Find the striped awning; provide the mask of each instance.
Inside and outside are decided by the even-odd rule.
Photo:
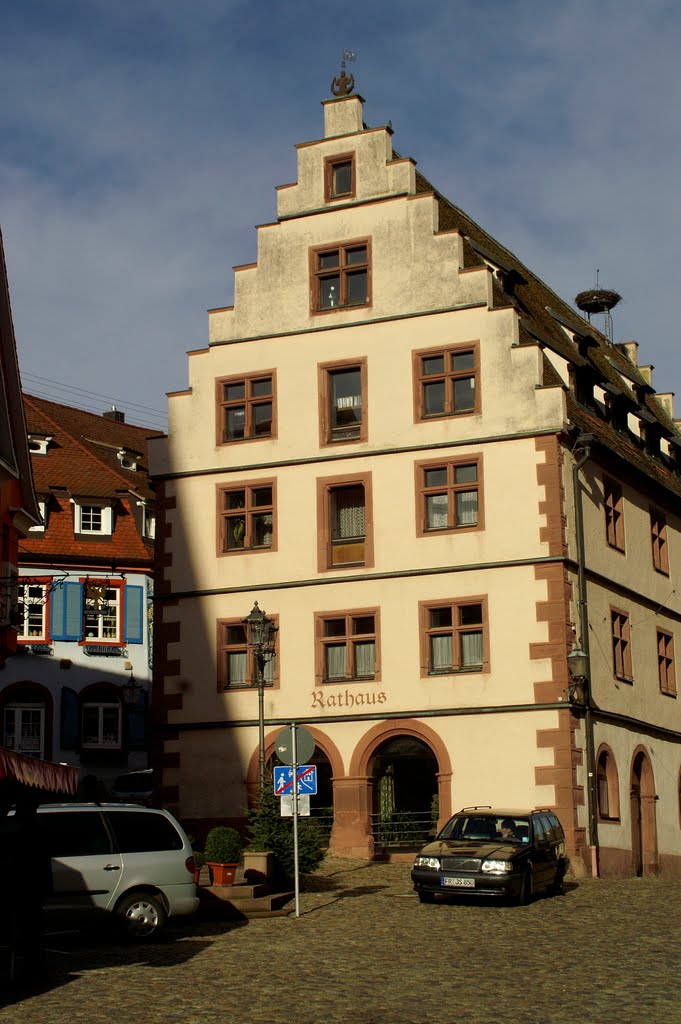
[[[11,778],[22,784],[55,793],[74,794],[78,785],[79,769],[75,767],[48,762],[20,754],[0,746],[0,779]]]

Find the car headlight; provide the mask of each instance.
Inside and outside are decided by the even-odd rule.
[[[510,861],[489,859],[484,861],[481,866],[482,873],[500,873],[498,874],[509,872],[512,870],[513,866]]]
[[[422,856],[416,856],[414,867],[425,867],[437,870],[440,870],[441,866],[440,859],[436,857]]]

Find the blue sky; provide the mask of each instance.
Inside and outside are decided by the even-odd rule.
[[[24,389],[100,411],[113,399],[131,422],[163,425],[166,392],[187,386],[186,351],[207,343],[207,309],[232,302],[232,266],[255,259],[255,224],[275,219],[275,186],[295,179],[295,144],[322,134],[322,109],[345,46],[359,54],[353,69],[369,126],[392,121],[397,152],[413,157],[430,180],[567,300],[599,281],[624,295],[614,314],[614,339],[639,341],[641,362],[654,364],[657,391],[681,390],[681,347],[675,313],[681,285],[681,69],[681,6],[668,0],[437,0],[369,0],[345,7],[308,0],[0,0],[0,211]]]

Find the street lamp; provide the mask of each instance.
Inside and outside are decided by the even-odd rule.
[[[575,646],[567,657],[568,668],[571,676],[571,683],[568,689],[569,697],[579,703],[585,703],[586,689],[586,685],[589,674],[589,659],[587,654],[579,646]]]
[[[275,640],[277,629],[272,620],[259,607],[256,601],[249,615],[242,620],[247,632],[247,645],[253,652],[256,665],[256,685],[258,689],[259,761],[258,759],[260,795],[264,792],[265,772],[264,715],[264,689],[265,683],[264,674],[265,664],[273,658],[275,653]]]

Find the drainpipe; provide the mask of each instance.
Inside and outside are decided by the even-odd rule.
[[[587,786],[588,836],[591,857],[591,872],[593,877],[599,877],[599,859],[597,817],[597,799],[592,695],[590,673],[589,648],[589,627],[585,572],[585,544],[581,482],[579,476],[580,470],[590,457],[593,434],[580,434],[573,449],[573,456],[581,451],[581,456],[572,468],[575,509],[575,523],[577,547],[578,582],[579,645],[586,656],[587,662],[587,675],[584,680],[584,714],[586,757]]]

